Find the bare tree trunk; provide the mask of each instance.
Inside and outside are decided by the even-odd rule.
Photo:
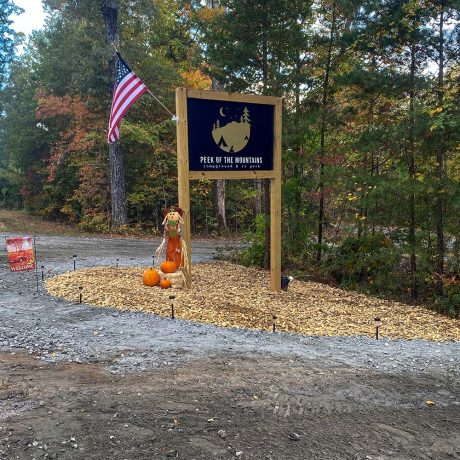
[[[443,228],[444,212],[444,208],[443,189],[445,177],[445,146],[444,131],[442,127],[437,150],[437,171],[438,181],[436,203],[436,223],[437,249],[436,268],[439,275],[444,274],[444,257],[445,249]],[[445,1],[442,1],[440,6],[441,8],[439,23],[439,60],[438,83],[438,107],[443,107],[444,91],[444,15]],[[440,283],[440,289],[442,289],[442,283]]]
[[[262,180],[260,179],[254,179],[254,187],[256,191],[255,210],[255,214],[258,215],[262,213],[262,200],[263,196],[262,189]]]
[[[216,195],[215,193],[216,199],[216,204],[217,218],[219,233],[221,233],[225,231],[227,227],[226,216],[226,203],[225,199],[226,195],[226,181],[222,179],[222,180],[215,180]]]
[[[300,103],[301,85],[301,72],[302,66],[300,53],[296,60],[296,70],[295,93],[295,110],[294,127],[296,139],[295,146],[298,160],[293,163],[293,177],[299,177],[300,181],[299,186],[296,190],[295,202],[293,203],[287,208],[289,213],[289,223],[288,230],[290,233],[290,241],[294,241],[298,240],[300,226],[298,209],[300,209],[302,201],[303,181],[304,170],[303,147],[300,134],[301,129],[300,125],[301,111]]]
[[[124,167],[124,157],[118,141],[109,145],[109,154],[110,176],[112,213],[112,226],[116,228],[127,224],[126,193]],[[112,49],[111,49],[113,43],[118,49],[119,43],[118,14],[118,0],[101,0],[100,7],[101,12],[104,19],[105,29],[105,42],[110,47],[109,70],[109,80],[111,95],[112,91],[116,72],[116,58]]]
[[[264,198],[265,229],[265,241],[264,264],[265,269],[270,269],[270,263],[271,242],[270,237],[270,179],[263,180]],[[264,1],[264,21],[263,38],[262,49],[263,57],[262,61],[263,71],[263,94],[267,94],[268,86],[268,45],[267,32],[270,26],[268,15],[266,8],[266,1]]]
[[[213,203],[214,205],[214,212],[217,217],[217,221],[219,234],[223,233],[227,229],[226,214],[226,204],[225,200],[226,184],[225,180],[219,179],[214,181],[213,189],[214,195]],[[215,91],[218,89],[218,84],[215,78],[213,76],[212,81],[212,90]],[[211,5],[214,7],[214,4]]]
[[[415,82],[416,60],[416,48],[413,42],[410,49],[411,51],[410,78],[410,95],[409,118],[409,169],[410,185],[412,188],[415,177],[415,143],[414,139],[415,123],[415,110],[414,106],[415,100]],[[416,244],[415,200],[415,191],[411,189],[409,199],[409,234],[410,256],[411,291],[411,298],[416,299],[418,294],[417,277]]]
[[[332,63],[332,52],[336,23],[336,4],[334,1],[333,5],[331,25],[328,47],[325,74],[323,85],[321,109],[322,109],[320,140],[320,153],[319,151],[320,169],[319,188],[320,196],[318,222],[318,228],[317,243],[318,247],[317,252],[317,261],[321,260],[322,253],[323,233],[325,200],[324,199],[324,168],[325,146],[325,141],[327,129],[327,121],[329,108],[328,103],[329,81]]]
[[[377,150],[373,147],[371,151],[371,164],[370,171],[371,179],[374,175],[378,175],[378,157],[378,148]],[[376,99],[374,94],[371,98],[370,111],[370,124],[373,130],[375,126],[374,118],[375,120],[375,109]],[[373,237],[375,234],[375,230],[376,214],[377,204],[375,201],[372,206],[370,211],[372,215],[371,220],[372,220],[371,229],[371,233]],[[375,53],[372,53],[372,64],[371,68],[373,74],[377,71],[377,66]]]
[[[265,224],[265,242],[264,265],[265,269],[269,270],[271,265],[270,260],[271,247],[270,216],[270,179],[264,179],[263,183],[264,193],[264,202]]]
[[[226,216],[225,198],[226,188],[226,180],[215,180],[213,184],[213,191],[214,199],[213,201],[215,214],[217,218],[218,230],[220,234],[225,231],[227,227]]]
[[[112,207],[111,211],[112,219],[112,226],[116,228],[127,224],[126,198],[125,187],[124,164],[124,158],[118,142],[110,144],[109,149],[110,178],[111,192],[111,201]]]

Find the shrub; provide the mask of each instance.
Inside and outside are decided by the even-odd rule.
[[[460,279],[459,275],[447,275],[439,276],[439,275],[435,277],[433,275],[430,279],[429,285],[431,285],[431,290],[433,294],[434,304],[437,310],[442,313],[454,317],[459,317],[460,313]],[[442,287],[440,290],[440,281]]]
[[[392,288],[389,284],[393,274],[401,259],[401,253],[394,245],[391,240],[382,234],[376,234],[359,237],[348,237],[342,243],[325,261],[322,266],[323,275],[330,276],[344,288],[355,289],[361,285],[368,292],[385,292]]]
[[[92,232],[106,232],[110,230],[110,227],[108,223],[105,215],[98,214],[90,215],[87,214],[83,216],[78,226],[80,228],[85,231]]]
[[[240,252],[237,258],[238,262],[247,266],[255,266],[263,268],[264,266],[265,240],[265,215],[257,215],[250,230],[244,233],[244,238],[250,244]]]

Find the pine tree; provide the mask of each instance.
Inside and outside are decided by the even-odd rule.
[[[249,111],[246,105],[243,111],[242,121],[245,123],[246,123],[250,124],[249,113]]]

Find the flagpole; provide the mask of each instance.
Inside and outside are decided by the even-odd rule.
[[[146,86],[146,88],[147,92],[165,109],[173,118],[174,119],[177,117],[160,101]]]
[[[171,116],[173,120],[177,120],[177,117],[154,95],[146,85],[144,85],[146,90],[152,98],[158,102]],[[114,50],[118,57],[118,59],[124,62],[115,43],[113,41],[111,44]]]

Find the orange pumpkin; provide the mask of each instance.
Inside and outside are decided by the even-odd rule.
[[[167,289],[171,287],[172,285],[171,280],[165,278],[161,280],[159,284],[162,289]]]
[[[160,281],[160,276],[157,270],[156,271],[153,267],[149,267],[144,271],[143,276],[143,281],[144,285],[149,286],[156,286]]]
[[[162,262],[160,266],[161,271],[164,273],[173,273],[176,271],[177,267],[175,262],[173,261],[165,260],[167,261]]]

